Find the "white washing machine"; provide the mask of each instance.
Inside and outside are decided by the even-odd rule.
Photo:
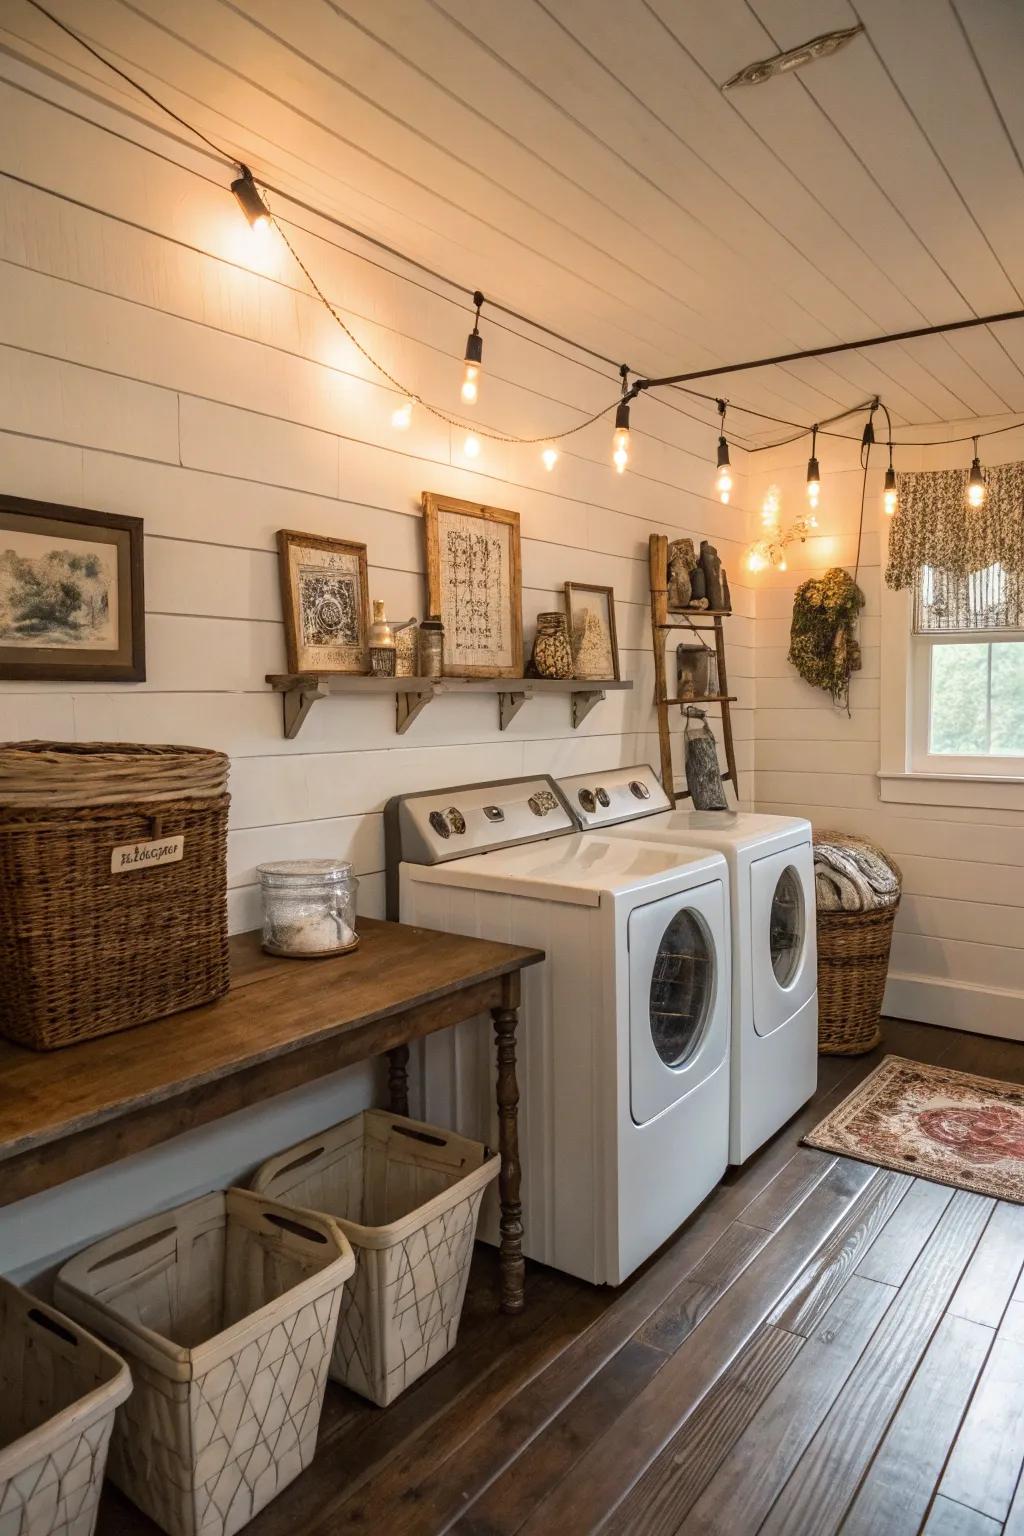
[[[742,1163],[813,1095],[817,1080],[817,965],[812,830],[807,820],[754,813],[673,811],[651,766],[642,765],[559,780],[559,787],[581,829],[680,845],[688,858],[694,845],[720,851],[728,861],[732,902],[733,1006],[732,1010],[730,1163]],[[636,821],[635,806],[646,806],[646,818]]]
[[[619,1284],[683,1222],[719,1181],[728,1163],[730,940],[726,860],[717,852],[695,848],[687,861],[678,847],[579,833],[549,778],[536,778],[398,797],[386,809],[390,913],[409,923],[543,948],[546,961],[524,972],[519,1032],[520,1131],[526,1254],[541,1262],[596,1283]],[[437,1033],[424,1041],[421,1113],[425,1118],[495,1144],[494,1051],[489,1020]],[[483,1221],[480,1235],[496,1240],[496,1227]]]

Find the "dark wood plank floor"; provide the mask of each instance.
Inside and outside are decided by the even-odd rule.
[[[527,1313],[514,1319],[496,1316],[496,1267],[491,1250],[478,1251],[457,1348],[398,1402],[382,1412],[330,1384],[314,1466],[246,1529],[254,1536],[326,1536],[378,1531],[393,1536],[475,1536],[704,1533],[708,1536],[915,1536],[1024,1536],[1024,1209],[798,1146],[800,1136],[877,1064],[881,1051],[857,1060],[823,1058],[816,1099],[746,1166],[733,1172],[676,1237],[619,1291],[597,1290],[533,1265]],[[1024,1083],[1024,1046],[891,1020],[885,1050]],[[114,1492],[107,1492],[97,1536],[152,1536],[155,1528]]]

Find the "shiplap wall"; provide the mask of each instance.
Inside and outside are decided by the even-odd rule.
[[[657,757],[646,605],[648,532],[712,536],[731,572],[736,614],[729,631],[740,771],[751,769],[753,598],[740,570],[746,534],[741,463],[734,507],[709,497],[716,428],[647,401],[637,411],[633,472],[620,479],[610,468],[608,419],[567,440],[555,473],[545,472],[538,451],[487,442],[473,466],[461,457],[462,434],[417,410],[412,430],[398,434],[389,421],[398,399],[325,314],[275,237],[252,234],[208,161],[134,123],[145,149],[125,140],[123,116],[8,60],[0,90],[0,491],[146,519],[147,682],[139,685],[0,683],[1,736],[195,743],[231,754],[230,917],[234,932],[258,923],[255,865],[270,858],[331,854],[351,858],[361,879],[360,911],[380,915],[383,899],[382,804],[394,792],[541,771],[565,773]],[[285,526],[367,542],[371,591],[396,619],[425,612],[420,494],[425,488],[515,509],[522,517],[525,634],[529,643],[537,611],[560,605],[564,579],[614,585],[623,675],[635,680],[634,692],[613,694],[573,733],[567,698],[535,698],[501,734],[495,698],[437,699],[402,738],[396,737],[393,699],[333,699],[317,705],[294,743],[283,738],[280,700],[263,683],[266,672],[285,670],[274,533]],[[374,1085],[369,1069],[347,1075],[332,1094],[290,1096],[288,1113],[248,1112],[237,1124],[85,1182],[88,1188],[12,1208],[0,1217],[0,1269],[24,1271],[108,1225],[237,1175],[257,1157],[368,1101]],[[306,213],[293,237],[359,336],[389,370],[434,401],[456,403],[468,310],[421,279],[413,285],[331,243],[331,231]],[[537,434],[571,425],[614,398],[618,382],[487,323],[479,421],[498,430]]]
[[[789,549],[787,572],[765,572],[757,578],[755,755],[757,806],[764,811],[808,816],[817,827],[842,829],[868,836],[893,853],[904,874],[904,895],[896,923],[886,1007],[902,1017],[1024,1039],[1024,811],[884,802],[879,798],[882,568],[884,545],[881,499],[884,449],[876,449],[867,485],[859,578],[866,600],[860,627],[863,665],[852,681],[850,717],[802,680],[786,660],[794,592],[801,582],[835,564],[854,571],[862,484],[857,445],[820,439],[822,482],[818,537]],[[781,487],[783,526],[805,505],[807,441],[754,456],[749,485],[750,506],[758,506],[769,483]],[[898,469],[921,470],[965,466],[970,460],[969,444],[899,451]],[[987,462],[1007,462],[1024,456],[1024,434],[1008,433],[985,444]],[[972,431],[971,423],[949,427],[949,436]]]

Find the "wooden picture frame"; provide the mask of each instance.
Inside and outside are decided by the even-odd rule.
[[[577,626],[584,614],[589,611],[597,613],[607,637],[607,652],[610,657],[610,671],[593,670],[589,667],[574,672],[577,678],[590,680],[603,678],[610,681],[620,681],[620,665],[616,626],[614,590],[610,587],[567,581],[564,584],[564,596],[567,624],[575,666],[577,661],[578,639]],[[595,597],[603,599],[603,607],[585,597],[573,603],[574,594],[589,594],[591,599]]]
[[[424,491],[422,497],[426,558],[428,614],[440,614],[444,623],[444,669],[448,675],[469,678],[523,677],[522,591],[519,513]]]
[[[143,519],[0,494],[0,679],[137,682],[146,680]]]
[[[288,529],[278,531],[279,569],[288,669],[291,673],[357,675],[369,672],[368,630],[369,612],[367,545]]]

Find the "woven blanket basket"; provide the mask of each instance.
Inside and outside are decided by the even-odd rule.
[[[127,1364],[68,1318],[0,1278],[0,1531],[6,1536],[93,1536],[103,1475],[116,1407],[128,1397],[132,1386]]]
[[[348,1242],[329,1218],[280,1206],[244,1190],[233,1189],[204,1197],[130,1227],[91,1246],[61,1268],[54,1291],[59,1305],[113,1344],[130,1365],[135,1391],[116,1419],[107,1472],[114,1483],[171,1536],[232,1536],[308,1465],[314,1452],[342,1288],[355,1266]]]
[[[899,902],[883,908],[853,913],[817,911],[819,1053],[829,1055],[859,1055],[874,1049],[882,1039],[880,1020],[888,970],[893,927]]]
[[[381,1111],[368,1110],[268,1161],[254,1175],[253,1187],[278,1200],[329,1213],[350,1240],[356,1260],[355,1276],[345,1291],[331,1367],[331,1378],[384,1407],[454,1347],[457,1334],[484,1187],[498,1174],[500,1159],[482,1144],[426,1124]]]
[[[229,984],[226,895],[227,757],[199,748],[127,744],[28,742],[0,745],[0,1033],[34,1049],[49,1050],[125,1028],[206,1002],[226,992]]]

